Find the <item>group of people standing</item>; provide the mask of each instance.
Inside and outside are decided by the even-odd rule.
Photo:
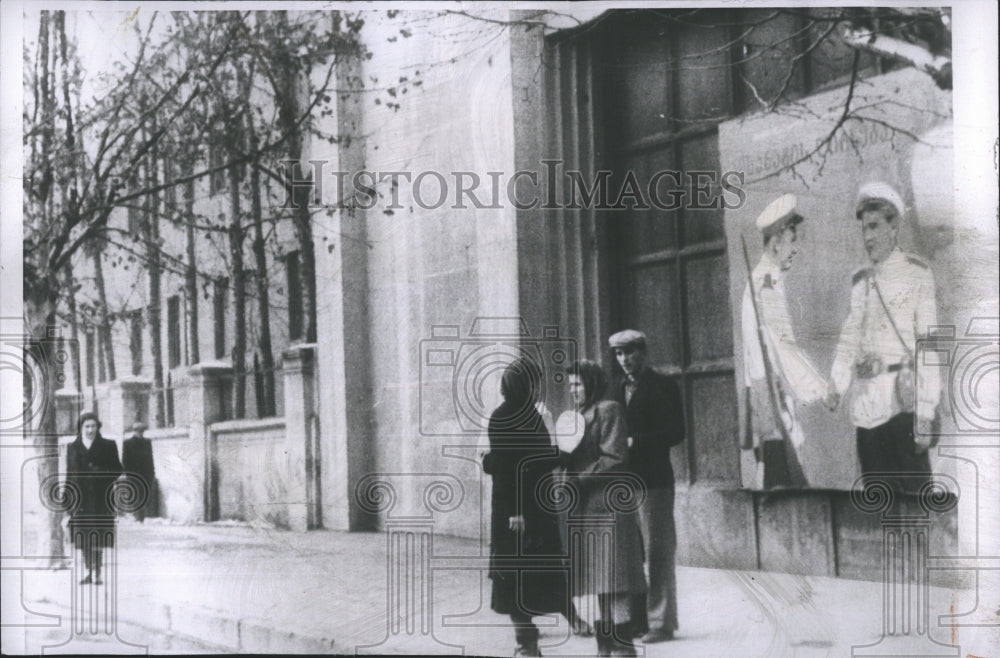
[[[538,411],[542,373],[530,359],[517,360],[505,369],[501,382],[502,403],[492,414],[488,429],[490,451],[483,457],[484,469],[492,478],[491,552],[492,610],[512,617],[517,645],[515,655],[539,656],[539,632],[531,616],[549,613],[565,614],[577,634],[596,635],[598,655],[636,655],[635,638],[648,643],[671,640],[678,627],[675,572],[674,479],[668,450],[684,440],[685,432],[681,393],[676,383],[647,366],[647,342],[644,333],[627,329],[609,337],[616,372],[611,385],[600,364],[584,360],[571,364],[564,373],[570,394],[582,425],[578,444],[563,450],[551,435],[552,425]]]
[[[68,445],[66,459],[66,482],[73,505],[70,514],[69,527],[71,543],[81,552],[85,574],[79,584],[103,585],[103,554],[105,549],[114,547],[116,536],[116,513],[113,489],[115,483],[123,474],[134,481],[141,481],[135,488],[134,495],[139,497],[135,513],[136,519],[142,522],[154,505],[155,471],[151,441],[143,436],[146,424],[138,422],[133,425],[133,435],[124,441],[121,461],[115,440],[105,438],[100,434],[101,423],[96,413],[86,412],[79,417],[76,439]]]

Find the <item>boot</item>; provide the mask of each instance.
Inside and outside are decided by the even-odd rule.
[[[637,655],[637,651],[633,641],[632,623],[625,623],[612,626],[611,641],[611,655],[632,657]]]
[[[540,657],[542,655],[536,641],[523,644],[519,644],[514,651],[514,657]]]
[[[598,651],[597,656],[612,656],[613,639],[611,635],[611,625],[603,619],[597,621],[594,628]]]

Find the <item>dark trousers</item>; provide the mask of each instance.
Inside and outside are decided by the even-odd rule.
[[[796,450],[791,441],[779,438],[772,439],[768,438],[760,442],[758,459],[763,462],[764,472],[763,488],[767,489],[778,487],[807,488],[808,484]]]
[[[914,438],[914,413],[900,413],[885,423],[874,428],[857,428],[857,449],[862,473],[866,483],[870,481],[870,473],[894,473],[904,477],[895,478],[891,485],[894,489],[917,490],[922,484],[930,479],[931,470],[927,450],[917,454]]]
[[[516,642],[521,647],[528,647],[536,645],[539,637],[539,630],[532,620],[531,616],[523,612],[518,611],[510,614],[510,617],[514,625]]]
[[[81,551],[83,555],[85,568],[89,571],[95,571],[99,574],[102,570],[103,554],[102,548],[94,545],[87,545],[82,548]]]
[[[648,624],[650,632],[663,631],[676,631],[678,627],[675,561],[677,541],[674,517],[674,488],[670,487],[648,488],[646,499],[639,511],[639,523],[643,541],[645,557],[648,567],[647,607]]]

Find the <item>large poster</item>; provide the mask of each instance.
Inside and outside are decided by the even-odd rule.
[[[880,291],[900,298],[887,301],[893,319],[906,326],[920,300],[934,295],[935,324],[955,323],[978,294],[995,300],[995,293],[976,290],[978,274],[969,276],[975,260],[956,256],[955,241],[995,245],[996,237],[977,241],[973,236],[981,225],[963,226],[953,209],[953,161],[951,93],[939,89],[927,75],[908,69],[855,82],[773,111],[755,114],[720,125],[720,152],[723,171],[743,172],[746,204],[726,212],[737,381],[739,392],[744,486],[850,488],[860,474],[857,433],[858,425],[878,426],[878,412],[870,412],[871,422],[859,419],[859,397],[877,375],[889,382],[901,366],[889,357],[878,360],[875,347],[863,345],[850,361],[851,385],[830,400],[824,392],[831,381],[838,344],[851,341],[845,325],[851,312],[852,288],[875,271],[856,213],[861,190],[874,189],[901,211],[894,229],[900,265],[894,276],[917,286],[922,271],[934,280],[933,293],[903,292],[883,276]],[[767,230],[793,218],[795,253],[764,278]],[[759,349],[761,328],[772,341],[764,383],[755,394],[752,384],[754,367],[745,356]],[[781,418],[784,446],[764,441],[768,416]],[[762,473],[765,463],[776,455],[779,463],[787,457],[789,474]],[[747,264],[760,275],[753,307],[749,306]],[[767,314],[777,313],[788,326],[767,328]],[[874,371],[862,376],[861,353],[872,358]],[[930,454],[931,469],[948,470]],[[939,413],[949,406],[947,391],[939,404]],[[913,341],[912,328],[898,348]],[[961,290],[964,282],[973,281],[973,290]],[[890,325],[884,331],[895,342]],[[768,456],[764,447],[778,447]]]

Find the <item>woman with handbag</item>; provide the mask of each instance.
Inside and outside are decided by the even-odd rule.
[[[501,391],[504,401],[492,414],[488,428],[490,450],[483,458],[484,471],[492,477],[490,577],[492,584],[491,608],[496,612],[509,615],[514,625],[517,644],[514,656],[541,656],[538,645],[539,631],[532,621],[532,616],[548,613],[568,613],[569,599],[558,517],[554,511],[541,503],[540,496],[546,478],[551,478],[558,461],[543,419],[535,407],[541,387],[540,370],[531,360],[521,359],[508,366],[502,374]]]
[[[600,365],[590,361],[579,361],[567,369],[570,392],[583,423],[583,435],[578,445],[569,453],[561,453],[560,460],[566,471],[566,482],[576,495],[576,505],[569,513],[567,534],[570,546],[572,594],[577,601],[596,596],[599,616],[595,628],[599,655],[637,655],[632,639],[646,624],[644,607],[646,584],[643,569],[642,541],[636,513],[645,494],[641,481],[626,470],[628,444],[624,410],[618,402],[604,399],[607,388],[607,379]]]

